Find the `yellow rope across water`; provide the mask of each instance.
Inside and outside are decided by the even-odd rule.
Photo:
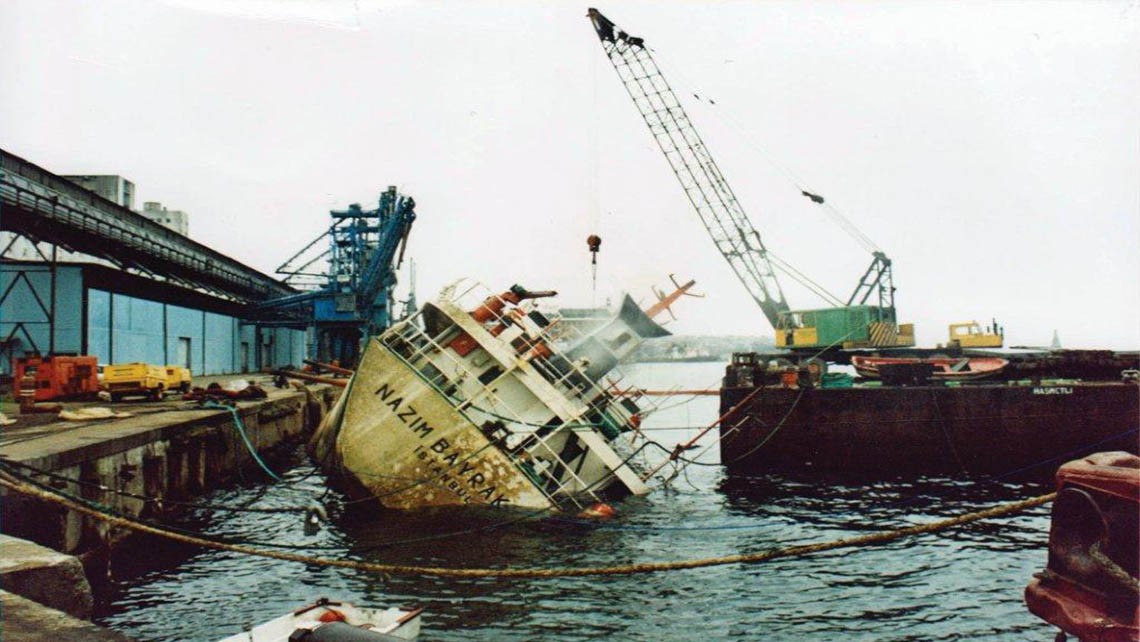
[[[801,556],[844,548],[852,548],[879,544],[907,537],[935,532],[986,519],[1014,514],[1052,501],[1057,493],[1051,493],[926,524],[819,543],[779,548],[757,553],[667,562],[653,562],[604,567],[556,568],[454,568],[385,564],[309,556],[221,542],[169,531],[125,517],[107,514],[51,492],[31,486],[4,475],[0,477],[0,487],[56,504],[106,522],[114,526],[197,546],[287,561],[397,575],[425,575],[447,577],[538,578],[621,575],[699,568],[723,565],[759,563],[775,559]]]

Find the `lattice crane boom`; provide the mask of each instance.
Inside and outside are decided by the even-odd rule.
[[[606,54],[680,183],[682,188],[717,247],[756,302],[774,328],[778,327],[780,314],[789,310],[772,262],[763,242],[661,71],[641,39],[628,35],[594,8],[588,13]]]

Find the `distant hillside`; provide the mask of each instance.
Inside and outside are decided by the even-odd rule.
[[[629,360],[635,362],[680,361],[728,361],[734,352],[769,351],[774,349],[774,339],[768,336],[726,336],[704,335],[675,335],[646,341],[632,354]]]

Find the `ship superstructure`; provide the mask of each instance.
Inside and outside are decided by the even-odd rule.
[[[574,509],[591,505],[606,496],[645,493],[648,489],[635,462],[641,436],[637,429],[640,409],[634,399],[619,396],[605,375],[646,338],[669,335],[627,296],[616,316],[588,335],[569,342],[556,316],[540,313],[533,301],[555,293],[530,291],[518,286],[496,295],[478,285],[462,282],[447,287],[436,301],[426,304],[419,313],[367,342],[359,366],[343,395],[313,438],[312,452],[320,463],[343,472],[354,485],[390,508],[410,509],[428,506],[479,505]],[[554,344],[555,337],[570,348],[560,351]]]

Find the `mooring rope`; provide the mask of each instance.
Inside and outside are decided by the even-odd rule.
[[[839,549],[876,545],[912,536],[932,533],[986,519],[1014,514],[1052,501],[1057,493],[1051,493],[934,522],[893,530],[811,544],[784,547],[756,553],[663,562],[652,562],[600,567],[522,568],[455,568],[376,563],[351,560],[316,557],[281,551],[272,551],[178,533],[143,523],[128,517],[106,514],[52,492],[14,480],[7,474],[0,476],[0,487],[56,504],[115,526],[196,546],[292,562],[394,575],[417,575],[447,577],[540,578],[624,575],[690,569],[736,564],[753,564],[781,558],[797,557]]]
[[[211,399],[207,399],[202,407],[209,409],[219,409],[228,411],[232,417],[236,428],[243,442],[253,459],[266,474],[275,481],[281,482],[281,478],[265,463],[258,453],[256,448],[251,442],[246,432],[237,407],[229,405],[221,404]]]

